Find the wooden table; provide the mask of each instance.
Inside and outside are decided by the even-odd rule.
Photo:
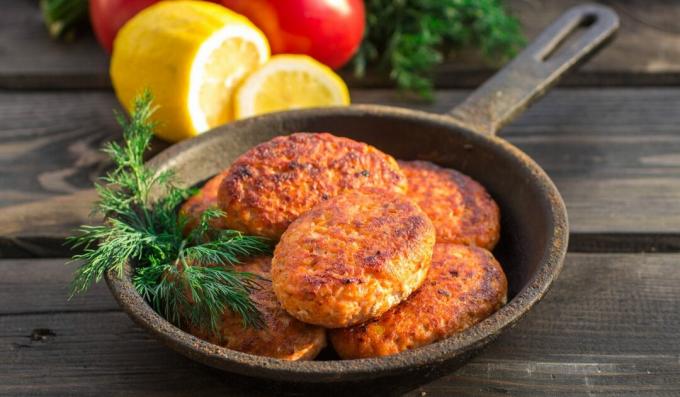
[[[680,100],[680,31],[677,27],[680,5],[676,1],[612,1],[624,21],[618,41],[501,133],[539,162],[556,182],[568,205],[571,227],[571,243],[564,270],[550,294],[523,321],[460,370],[412,392],[411,396],[566,395],[680,396]],[[233,385],[228,376],[195,363],[160,345],[128,319],[101,284],[85,296],[66,301],[67,287],[74,265],[68,263],[62,241],[72,227],[86,221],[93,181],[108,164],[98,149],[102,142],[119,137],[110,109],[118,108],[107,79],[107,60],[89,37],[70,45],[51,42],[45,36],[35,1],[17,0],[4,4],[0,19],[0,272],[0,395],[201,395],[210,393],[251,396],[260,393]],[[429,104],[404,101],[380,79],[351,83],[353,102],[393,104],[444,113],[491,71],[471,61],[448,64],[440,69],[436,102]],[[511,1],[530,37],[574,1]]]

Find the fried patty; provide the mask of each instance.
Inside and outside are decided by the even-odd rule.
[[[232,165],[218,192],[220,206],[228,215],[226,222],[228,227],[249,234],[278,239],[292,221],[315,205],[343,192],[362,187],[376,187],[402,193],[406,191],[406,180],[395,160],[390,156],[369,145],[326,133],[297,133],[287,136],[281,136],[256,146],[238,158]]]
[[[434,228],[425,213],[414,203],[403,195],[380,189],[361,189],[342,194],[319,204],[293,222],[283,235],[275,250],[272,265],[272,279],[274,292],[284,308],[293,316],[305,322],[332,328],[343,327],[363,322],[383,313],[409,296],[423,281],[430,264],[435,238]]]
[[[483,186],[471,178],[455,170],[440,167],[432,163],[424,161],[400,161],[399,165],[408,179],[408,196],[416,201],[433,222],[437,233],[437,242],[475,245],[492,250],[500,238],[500,212],[498,206]]]
[[[218,190],[223,180],[227,175],[227,171],[223,171],[222,173],[218,174],[206,182],[200,190],[194,195],[185,201],[180,208],[180,214],[186,216],[188,221],[184,231],[187,233],[198,225],[202,213],[209,208],[219,208],[218,201]],[[216,218],[211,221],[212,226],[218,229],[226,229],[225,218]]]
[[[323,328],[301,322],[290,316],[279,304],[272,290],[270,278],[271,256],[264,256],[251,259],[244,263],[235,266],[237,270],[257,274],[265,279],[258,281],[261,287],[250,295],[252,299],[262,314],[264,325],[261,329],[250,327],[244,328],[241,316],[227,309],[220,320],[218,334],[210,333],[194,328],[190,329],[191,333],[201,338],[230,349],[261,356],[265,356],[288,360],[312,360],[326,344],[326,332]]]
[[[336,351],[344,359],[363,358],[390,355],[442,340],[475,324],[493,313],[505,304],[507,293],[507,281],[502,268],[489,251],[479,247],[442,243],[436,243],[431,266],[424,284],[405,301],[378,318],[363,324],[348,328],[331,330],[329,336]]]

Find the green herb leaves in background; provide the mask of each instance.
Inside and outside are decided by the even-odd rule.
[[[84,24],[88,18],[88,0],[40,0],[40,6],[45,24],[51,37],[56,38],[64,39],[68,41],[73,40],[75,36],[75,31],[78,26]]]
[[[447,52],[465,47],[475,47],[492,63],[498,64],[513,56],[525,42],[518,21],[507,13],[500,0],[366,0],[367,30],[360,49],[354,59],[355,74],[361,78],[369,66],[374,66],[379,70],[386,71],[399,88],[416,92],[426,97],[431,97],[433,68],[445,59]]]
[[[229,309],[241,314],[245,325],[258,325],[261,321],[259,312],[250,298],[250,292],[257,288],[257,277],[249,273],[238,272],[231,266],[241,258],[268,252],[270,248],[266,241],[260,237],[245,236],[233,230],[217,230],[211,227],[210,220],[225,215],[222,211],[215,209],[204,212],[197,227],[185,236],[183,232],[187,223],[185,217],[178,214],[177,207],[194,192],[174,185],[172,172],[156,173],[144,165],[143,156],[150,144],[154,125],[148,120],[153,111],[151,94],[147,92],[137,98],[130,120],[119,114],[118,120],[123,129],[124,144],[108,143],[104,149],[113,159],[115,166],[96,186],[99,196],[95,211],[105,215],[104,225],[80,227],[78,235],[69,239],[72,248],[82,250],[73,259],[85,262],[76,271],[72,285],[72,295],[86,291],[93,283],[101,281],[106,272],[112,271],[122,278],[125,264],[130,261],[136,265],[132,279],[136,290],[165,318],[178,325],[185,321],[200,327],[215,329],[224,310]],[[156,189],[163,191],[162,198],[152,201],[149,194]]]

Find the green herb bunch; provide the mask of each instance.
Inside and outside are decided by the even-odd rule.
[[[40,6],[45,24],[51,37],[63,39],[69,41],[74,39],[76,29],[79,25],[83,25],[88,19],[88,0],[40,0]]]
[[[149,147],[153,134],[154,125],[149,119],[153,111],[151,94],[147,91],[136,99],[130,121],[122,115],[116,116],[123,129],[123,145],[113,142],[107,144],[103,150],[112,157],[115,167],[95,186],[100,198],[93,210],[106,216],[104,224],[96,226],[82,226],[77,236],[69,239],[71,246],[81,252],[72,258],[85,262],[75,271],[71,295],[84,292],[94,283],[100,281],[106,272],[112,271],[122,278],[126,262],[132,261],[135,270],[132,279],[135,288],[152,306],[156,311],[178,326],[185,321],[198,326],[214,330],[221,315],[227,308],[241,315],[245,325],[260,325],[260,314],[249,295],[258,286],[256,276],[250,273],[236,271],[232,265],[244,257],[267,252],[270,248],[266,241],[260,237],[245,236],[233,230],[215,230],[210,221],[225,214],[216,208],[203,213],[196,227],[186,236],[183,232],[188,222],[185,216],[178,214],[177,207],[195,191],[178,187],[173,181],[173,174],[168,171],[156,173],[144,165],[143,155]],[[160,199],[151,201],[151,191],[163,191]]]
[[[355,74],[361,78],[369,65],[374,65],[378,70],[389,71],[389,76],[400,88],[418,93],[431,98],[433,68],[444,60],[447,51],[473,46],[478,48],[487,59],[499,63],[514,55],[525,42],[518,21],[507,13],[500,0],[365,0],[367,23],[365,37],[359,50],[353,61]]]

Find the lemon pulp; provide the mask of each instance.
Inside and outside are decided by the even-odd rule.
[[[245,79],[237,91],[235,108],[236,118],[242,118],[270,112],[303,108],[349,104],[349,95],[348,90],[342,79],[329,68],[306,56],[296,55],[276,55],[271,58],[269,62]]]

